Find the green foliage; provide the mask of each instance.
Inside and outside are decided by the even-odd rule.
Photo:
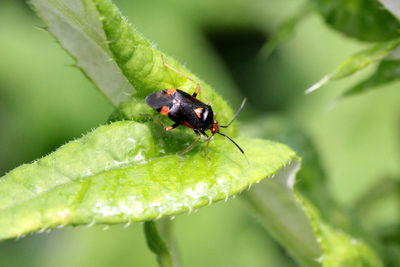
[[[338,266],[383,266],[381,259],[377,258],[373,250],[360,240],[349,235],[340,229],[336,229],[324,222],[312,204],[307,201],[299,195],[296,196],[302,204],[307,214],[311,221],[317,240],[323,251],[323,253],[321,257],[317,259],[318,262],[327,267]]]
[[[177,136],[169,137],[169,141],[159,142],[147,125],[133,122],[117,122],[100,128],[80,139],[69,143],[50,155],[30,164],[24,165],[12,171],[1,179],[0,190],[2,195],[0,217],[0,235],[2,239],[17,237],[34,231],[68,225],[91,224],[95,223],[110,224],[150,220],[190,211],[217,201],[226,199],[246,189],[252,184],[272,175],[295,158],[295,154],[288,147],[271,142],[260,140],[238,139],[248,153],[252,167],[250,170],[241,153],[231,144],[221,138],[212,142],[209,154],[211,161],[205,159],[199,147],[182,159],[172,151],[182,151],[182,145],[177,145]]]
[[[307,196],[323,214],[325,218],[332,218],[331,213],[336,212],[333,199],[328,189],[326,173],[323,167],[320,156],[315,145],[312,140],[305,132],[302,127],[295,122],[284,117],[275,115],[267,118],[261,117],[255,119],[250,123],[245,124],[244,127],[249,136],[274,140],[287,144],[294,149],[297,154],[302,157],[302,161],[301,168],[296,175],[296,180],[300,182],[296,185],[296,189]]]
[[[294,194],[293,188],[296,172],[299,167],[299,163],[293,163],[291,167],[277,174],[273,181],[268,180],[256,187],[246,195],[246,199],[254,210],[256,215],[264,227],[270,231],[271,235],[283,245],[292,257],[299,263],[305,266],[319,266],[316,260],[322,256],[322,251],[317,241],[316,236],[312,227],[311,222],[304,210],[303,206],[299,203]]]
[[[382,262],[375,256],[373,251],[361,241],[350,236],[338,229],[333,229],[321,222],[317,225],[319,225],[321,245],[324,251],[324,256],[321,260],[324,266],[328,267],[339,266],[383,266]]]
[[[0,190],[3,195],[0,214],[0,238],[5,239],[21,236],[34,231],[49,229],[59,226],[89,224],[110,224],[152,220],[185,212],[231,197],[283,168],[296,158],[295,153],[285,146],[276,143],[260,140],[243,138],[238,141],[250,156],[251,168],[243,160],[243,156],[232,144],[221,138],[211,142],[209,155],[213,160],[207,161],[198,147],[181,159],[179,154],[193,137],[182,131],[172,135],[165,133],[153,122],[142,123],[130,121],[131,122],[118,122],[100,127],[87,135],[62,147],[55,152],[31,164],[24,165],[12,171],[1,179]],[[135,87],[140,89],[132,102],[122,102],[110,119],[115,121],[119,119],[144,119],[142,113],[150,109],[144,105],[144,96],[153,91],[176,84],[185,89],[184,85],[180,85],[160,62],[162,54],[156,50],[133,29],[121,26],[127,24],[109,2],[99,2],[98,6],[105,28],[110,48],[122,72]],[[82,29],[80,25],[82,21],[70,8],[55,2],[45,2],[52,12],[75,18],[66,20],[73,29]],[[130,47],[140,48],[125,55],[120,51],[125,47],[114,40],[114,34],[119,34],[122,27],[127,37],[117,38],[133,40]],[[205,87],[216,107],[232,117],[232,112],[224,101],[219,97],[206,85]],[[134,64],[125,63],[136,57],[145,56],[149,54],[156,54],[154,61],[159,63],[151,66],[152,72],[140,71],[155,62],[151,60],[133,60]],[[85,31],[88,36],[74,41],[81,41],[83,46],[98,45],[102,42],[92,42],[91,31]],[[86,13],[95,16],[94,6],[85,0],[81,7]],[[62,24],[64,17],[60,16],[55,19],[52,15],[50,24]],[[35,8],[46,10],[38,3],[33,2]],[[182,83],[187,83],[187,79],[176,77]],[[114,104],[121,99],[109,97]],[[124,94],[124,89],[120,88],[120,94]],[[58,33],[59,29],[55,27],[54,33]],[[66,43],[73,42],[66,37]],[[77,62],[81,62],[78,53]],[[102,47],[103,53],[108,48]],[[108,25],[109,20],[115,22]],[[143,65],[135,65],[137,61]],[[183,71],[182,66],[176,66]]]
[[[266,228],[271,230],[271,234],[284,245],[288,252],[303,266],[381,266],[382,264],[373,251],[363,242],[331,224],[327,223],[322,217],[335,222],[335,216],[341,213],[345,217],[345,212],[338,207],[327,187],[322,167],[315,147],[305,133],[300,131],[301,127],[280,117],[271,117],[267,119],[260,118],[245,126],[252,135],[260,137],[268,137],[289,143],[297,150],[305,153],[302,163],[302,169],[295,177],[301,182],[298,187],[299,191],[294,190],[293,186],[295,173],[277,173],[276,183],[267,180],[246,195],[247,199],[255,210],[259,219]],[[286,210],[285,215],[275,216],[281,210]],[[305,196],[312,200],[319,209],[315,208]],[[288,168],[283,171],[294,171]]]
[[[345,78],[362,70],[371,64],[383,61],[378,67],[377,71],[367,79],[347,91],[344,96],[360,93],[378,85],[382,85],[396,79],[400,76],[396,70],[396,63],[389,58],[390,63],[385,61],[388,55],[399,46],[400,26],[400,22],[398,18],[392,15],[399,13],[395,3],[391,3],[390,0],[382,1],[384,5],[391,9],[392,14],[382,6],[378,1],[372,0],[365,1],[351,0],[332,1],[328,0],[310,0],[316,9],[324,18],[326,22],[336,30],[349,36],[363,41],[378,42],[377,44],[370,48],[357,53],[344,61],[332,72],[324,77],[318,82],[305,91],[309,93],[316,90],[328,82]],[[292,35],[294,28],[301,18],[309,12],[306,4],[303,8],[299,9],[295,15],[289,18],[282,24],[262,50],[264,54],[268,55],[278,46]]]
[[[132,27],[126,19],[122,17],[118,9],[109,0],[95,0],[104,26],[104,31],[107,37],[107,41],[114,58],[121,70],[133,86],[138,89],[134,96],[136,100],[142,100],[148,95],[163,88],[177,88],[192,93],[196,85],[191,81],[179,74],[170,70],[163,65],[161,56],[163,55],[165,61],[169,64],[201,84],[201,96],[202,92],[212,104],[214,109],[224,111],[220,113],[218,117],[221,122],[229,122],[233,115],[232,111],[226,102],[207,84],[202,81],[171,57],[164,55]],[[229,134],[232,129],[227,129]]]
[[[399,21],[376,0],[365,0],[361,1],[357,0],[339,0],[335,1],[329,0],[311,0],[315,6],[317,11],[323,16],[327,24],[328,24],[335,29],[349,36],[360,40],[373,42],[390,40],[399,37],[399,29],[400,25]]]
[[[374,89],[379,86],[381,86],[394,81],[400,79],[400,60],[390,59],[385,59],[380,62],[375,72],[369,77],[363,81],[360,82],[345,92],[343,96],[357,95],[355,94],[363,93],[372,89]]]
[[[157,255],[157,259],[161,267],[168,267],[177,266],[176,261],[178,260],[174,260],[170,249],[165,241],[161,235],[161,232],[156,222],[152,221],[149,221],[144,223],[144,230],[146,237],[147,244],[151,251],[152,251]]]
[[[82,137],[66,144],[46,157],[14,169],[0,179],[0,239],[19,237],[37,231],[72,225],[112,224],[145,221],[144,228],[149,248],[156,254],[160,265],[168,266],[177,265],[171,236],[169,216],[190,212],[206,205],[233,197],[244,190],[251,189],[243,194],[266,230],[298,263],[307,266],[382,266],[377,251],[386,262],[397,263],[395,243],[398,231],[386,231],[378,234],[362,226],[366,212],[384,195],[390,184],[377,193],[368,191],[350,211],[338,204],[330,191],[328,180],[332,171],[323,167],[329,152],[318,153],[322,141],[316,142],[300,128],[308,128],[304,121],[298,124],[285,113],[268,120],[255,109],[260,119],[249,118],[240,131],[245,133],[239,138],[236,123],[226,130],[244,149],[251,163],[250,169],[242,154],[227,140],[219,136],[212,140],[209,151],[210,161],[204,157],[205,144],[199,143],[182,158],[181,153],[195,138],[188,128],[165,132],[146,114],[160,116],[145,104],[144,99],[148,94],[167,88],[178,88],[192,93],[195,83],[162,66],[161,55],[170,64],[201,84],[200,98],[208,97],[222,125],[230,120],[234,114],[227,102],[208,85],[174,59],[162,53],[136,30],[109,0],[78,0],[74,1],[46,0],[31,0],[36,12],[48,23],[48,29],[75,60],[76,64],[116,108],[109,118],[110,124],[101,126]],[[378,4],[370,1],[345,1],[331,2],[314,0],[314,4],[332,27],[360,40],[381,41],[370,49],[357,53],[324,78],[323,82],[348,77],[374,63],[380,64],[375,73],[345,94],[355,94],[398,79],[398,60],[390,56],[400,44],[398,37],[398,21]],[[298,22],[310,11],[305,7],[284,23],[264,49],[269,53],[290,36]],[[237,11],[230,14],[225,12],[224,24],[232,17],[237,25],[252,25],[239,20],[245,18],[231,14],[245,14],[242,6],[232,2],[220,2],[218,8],[225,11],[227,6]],[[158,11],[152,4],[149,12],[141,16],[141,10],[134,9],[136,24],[148,16],[164,21],[165,5]],[[189,39],[198,44],[192,25],[186,22],[190,16],[177,16],[173,7],[175,13],[171,17],[181,19],[191,34]],[[270,240],[270,247],[253,245],[264,255],[282,251]],[[253,137],[273,139],[290,145],[303,158],[301,170],[298,155],[286,146],[275,142],[246,137],[246,133]],[[251,229],[246,224],[231,236],[227,243],[236,243],[240,230]],[[224,229],[240,220],[222,216]],[[197,9],[178,1],[181,10],[189,9],[201,14]],[[248,87],[250,91],[257,78],[251,77]],[[214,4],[206,2],[207,10],[214,10]],[[205,25],[213,15],[206,14]],[[252,247],[247,243],[240,243],[241,247]],[[390,248],[390,254],[383,252],[384,248]],[[208,228],[213,229],[217,224],[213,222]],[[166,118],[160,118],[166,123],[171,122]],[[373,245],[374,252],[365,241]],[[267,236],[257,234],[257,239]],[[1,97],[0,109],[4,107]]]
[[[44,0],[32,0],[30,3],[38,14],[47,24],[48,29],[57,39],[60,43],[71,55],[76,61],[76,66],[81,69],[84,73],[101,91],[107,98],[112,103],[117,106],[119,102],[129,100],[130,95],[134,93],[135,89],[121,73],[114,61],[110,60],[112,56],[107,44],[103,29],[96,10],[92,1],[77,1],[69,3],[59,0],[50,1]]]
[[[370,65],[370,64],[378,62],[384,59],[400,45],[400,39],[397,39],[386,42],[382,42],[368,49],[362,51],[352,56],[347,59],[342,63],[332,72],[324,77],[318,82],[308,89],[307,88],[306,93],[310,93],[316,90],[329,81],[341,79],[347,77],[356,73],[357,72],[362,70]]]

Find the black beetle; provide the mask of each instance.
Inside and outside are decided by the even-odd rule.
[[[250,165],[246,156],[242,148],[228,136],[220,132],[219,133],[219,128],[227,128],[239,115],[246,101],[246,97],[242,102],[241,106],[229,124],[223,126],[219,125],[217,120],[214,119],[215,115],[211,107],[208,103],[206,104],[196,98],[200,90],[200,84],[195,81],[166,63],[165,63],[162,56],[163,65],[190,80],[197,85],[193,94],[191,95],[181,90],[175,88],[162,90],[149,95],[146,98],[147,105],[155,109],[161,114],[166,116],[175,122],[172,126],[166,127],[158,120],[152,116],[154,120],[158,123],[167,131],[172,130],[178,126],[181,125],[192,128],[197,136],[197,139],[182,152],[183,155],[192,148],[195,143],[201,138],[201,134],[207,137],[208,140],[205,151],[205,156],[207,157],[208,146],[212,136],[217,133],[229,139],[243,154],[249,165]],[[210,130],[212,134],[211,137],[205,133],[206,130]]]

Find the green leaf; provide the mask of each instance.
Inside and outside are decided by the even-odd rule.
[[[400,39],[396,39],[391,41],[380,43],[368,49],[362,51],[352,56],[347,59],[337,67],[334,71],[329,74],[325,76],[318,82],[305,91],[306,93],[310,93],[316,90],[329,81],[341,79],[351,75],[367,67],[372,64],[380,61],[386,57],[400,45]]]
[[[295,172],[298,167],[298,159],[294,152],[286,146],[265,140],[242,138],[236,140],[248,154],[252,167],[248,168],[242,154],[227,140],[219,136],[211,142],[209,154],[211,161],[203,157],[204,145],[199,144],[181,160],[180,153],[194,139],[184,131],[164,133],[156,123],[147,121],[140,113],[147,110],[143,98],[150,93],[166,88],[179,86],[183,90],[192,91],[194,86],[192,82],[167,69],[161,64],[160,53],[122,18],[117,9],[108,1],[99,1],[96,5],[102,17],[106,37],[95,44],[110,49],[110,55],[115,59],[117,74],[123,73],[136,90],[127,92],[116,86],[117,98],[113,93],[108,96],[118,108],[111,119],[132,118],[137,122],[117,122],[101,127],[81,138],[65,145],[50,155],[32,163],[21,166],[0,179],[0,238],[5,239],[19,236],[36,231],[67,225],[128,223],[138,221],[146,221],[190,211],[208,204],[231,197],[266,177],[277,175],[276,179],[268,179],[271,194],[259,194],[265,201],[253,201],[261,206],[260,210],[275,228],[276,236],[280,236],[301,260],[312,265],[321,254],[320,243],[302,208],[307,206],[295,199],[292,190]],[[88,29],[79,25],[86,21],[76,19],[76,13],[86,14],[89,10],[96,25],[99,17],[90,2],[69,1],[65,3],[49,0],[37,5],[43,13],[50,11],[49,22],[62,24],[67,20],[71,26],[66,28],[66,36],[76,28]],[[233,112],[222,99],[206,85],[201,82],[204,91],[224,121],[230,121]],[[164,58],[167,62],[196,80],[199,80],[168,56]],[[83,31],[81,40],[89,39],[89,43],[94,40],[87,31]],[[151,246],[155,250],[164,254],[163,248]],[[71,8],[78,2],[79,9]],[[124,91],[127,98],[120,98]],[[63,5],[73,5],[67,8]]]
[[[110,101],[113,105],[117,106],[122,101],[129,101],[131,96],[135,91],[135,89],[122,74],[115,61],[111,60],[112,55],[107,46],[107,41],[96,9],[94,5],[91,1],[87,0],[61,1],[63,0],[31,0],[30,2],[36,12],[48,24],[47,28],[57,39],[60,43],[71,55],[76,61],[76,66],[80,68],[85,74],[100,90]]]
[[[135,107],[135,119],[139,119],[146,113],[155,112],[146,106],[144,101],[145,97],[151,93],[168,88],[177,88],[191,93],[195,90],[196,84],[179,74],[169,69],[162,64],[162,54],[153,44],[148,41],[120,14],[118,9],[109,1],[76,0],[72,1],[50,0],[32,0],[31,4],[39,15],[47,22],[49,31],[57,38],[62,46],[77,60],[77,64],[84,72],[102,91],[109,100],[117,107],[122,102],[129,102],[134,101]],[[221,124],[226,124],[233,118],[233,112],[229,106],[209,85],[205,83],[172,58],[164,55],[165,61],[183,73],[201,84],[200,98],[206,102],[210,101],[214,111],[218,113],[218,118]],[[234,124],[226,130],[227,135],[234,136],[238,133]]]
[[[299,162],[293,162],[292,164],[275,175],[274,179],[269,179],[264,181],[252,189],[249,193],[245,194],[245,198],[250,204],[262,224],[265,228],[288,252],[297,262],[306,266],[318,266],[316,259],[321,257],[322,251],[318,243],[309,219],[303,210],[301,205],[296,199],[292,190],[295,179],[296,172],[299,168]]]
[[[210,161],[203,156],[203,147],[199,144],[180,161],[180,154],[189,138],[181,139],[182,135],[170,132],[167,139],[158,139],[160,127],[151,128],[155,123],[144,124],[133,122],[117,122],[110,125],[102,126],[85,136],[63,146],[53,153],[33,163],[20,166],[0,179],[0,239],[14,238],[34,231],[69,225],[126,223],[151,220],[190,211],[217,201],[226,199],[248,188],[252,184],[272,175],[295,159],[295,153],[286,146],[265,140],[239,138],[237,141],[247,153],[253,168],[249,168],[241,153],[228,141],[222,137],[218,137],[210,143],[209,153]]]
[[[297,154],[302,156],[302,168],[296,175],[299,165],[294,162],[276,174],[274,179],[265,180],[249,192],[245,194],[246,198],[264,227],[288,252],[300,265],[309,266],[379,266],[379,261],[371,249],[362,242],[339,230],[329,225],[326,220],[332,224],[347,222],[351,220],[346,212],[336,204],[329,191],[325,179],[325,174],[317,153],[310,139],[301,131],[301,127],[293,122],[280,116],[271,116],[267,119],[263,118],[257,119],[243,127],[250,136],[269,138],[287,143],[296,150]],[[311,199],[319,211],[304,197],[306,196]],[[356,265],[363,262],[370,263],[363,265]],[[320,212],[325,220],[321,220]],[[352,242],[356,244],[352,247]]]
[[[294,161],[290,168],[286,168],[278,173],[274,179],[267,179],[244,196],[256,212],[256,215],[266,229],[288,252],[300,265],[311,266],[382,266],[381,261],[369,247],[362,241],[347,234],[340,229],[336,229],[324,222],[320,217],[316,209],[303,197],[293,190],[295,172],[299,168]]]
[[[145,97],[153,92],[169,88],[177,88],[192,93],[197,85],[193,82],[165,67],[162,63],[162,54],[166,62],[201,84],[200,98],[206,102],[210,101],[214,111],[224,111],[218,113],[219,121],[223,124],[229,122],[233,116],[233,112],[227,103],[207,84],[202,81],[175,60],[156,49],[155,45],[146,40],[119,12],[117,8],[109,1],[76,0],[72,1],[48,0],[32,0],[31,3],[35,10],[48,24],[48,29],[58,40],[63,47],[76,59],[78,67],[82,69],[88,78],[92,80],[116,107],[122,102],[135,101],[139,106],[135,108],[137,114],[149,113],[150,109],[143,105]],[[225,133],[233,136],[237,133],[236,126],[232,125]],[[96,2],[100,15],[94,3]],[[100,17],[104,20],[102,25]]]
[[[136,89],[130,96],[131,101],[114,100],[118,107],[109,120],[133,119],[138,122],[119,122],[99,128],[81,139],[69,143],[50,155],[33,163],[19,167],[1,179],[0,190],[4,195],[0,207],[0,237],[4,239],[19,236],[36,230],[52,228],[57,226],[99,223],[108,224],[151,220],[188,211],[234,195],[264,178],[272,175],[296,158],[295,153],[284,145],[261,140],[243,138],[236,140],[248,154],[252,167],[249,168],[240,151],[226,139],[218,137],[210,144],[209,155],[213,160],[205,159],[199,144],[180,161],[180,153],[195,139],[193,134],[188,135],[185,129],[167,133],[141,113],[147,113],[151,110],[144,102],[144,98],[152,92],[167,88],[177,88],[192,92],[196,84],[179,74],[165,67],[162,63],[161,53],[129,24],[110,1],[95,1],[99,15],[89,0],[78,2],[78,9],[70,2],[63,4],[57,1],[34,1],[35,8],[51,18],[48,24],[70,24],[72,29],[78,28],[83,37],[91,42],[91,26],[84,23],[94,23],[102,38],[95,38],[98,44],[114,58],[120,71]],[[216,111],[222,111],[218,119],[227,123],[234,115],[225,101],[208,86],[171,58],[163,55],[166,62],[200,83],[202,88]],[[92,17],[90,22],[76,19],[87,13]],[[235,135],[235,125],[226,130],[229,135]],[[102,33],[101,25],[104,29],[104,39]],[[99,26],[100,16],[103,23]],[[53,13],[57,13],[56,20]]]
[[[318,260],[322,265],[327,267],[340,266],[383,266],[381,261],[370,247],[368,246],[361,240],[351,236],[340,229],[336,229],[323,221],[314,207],[304,198],[297,194],[297,198],[302,204],[305,212],[310,219],[318,241],[323,251],[323,255]]]
[[[345,92],[342,96],[347,96],[354,95],[366,92],[376,88],[377,87],[394,81],[400,79],[400,60],[386,59],[380,62],[376,70],[370,77],[354,86]]]
[[[374,42],[391,40],[400,36],[399,30],[400,26],[399,20],[389,12],[376,0],[322,0],[312,0],[313,3],[316,9],[324,18],[327,23],[336,30],[337,30],[351,37],[364,41]]]
[[[189,71],[189,70],[172,58],[160,52],[135,29],[131,25],[121,14],[115,5],[109,0],[93,0],[96,4],[102,20],[104,29],[110,49],[116,62],[124,74],[137,91],[134,95],[136,101],[140,102],[148,95],[156,91],[168,88],[178,88],[189,93],[194,91],[196,84],[188,79],[164,66],[162,62],[162,55],[167,63],[172,66],[201,85],[200,98],[205,102],[209,101],[212,106],[214,111],[218,113],[218,118],[223,124],[229,122],[233,116],[232,110],[224,99],[217,94],[211,87]],[[227,134],[234,135],[236,132],[236,127],[227,129]]]
[[[302,166],[296,176],[297,183],[296,184],[298,190],[307,196],[321,211],[323,215],[330,218],[334,214],[339,213],[335,206],[333,199],[329,191],[325,171],[318,152],[310,137],[302,130],[302,126],[293,121],[286,118],[283,116],[271,115],[267,118],[263,117],[257,118],[248,123],[243,126],[244,131],[251,137],[270,139],[287,144],[295,150],[296,154],[302,157]]]

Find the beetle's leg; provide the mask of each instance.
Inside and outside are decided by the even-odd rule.
[[[204,155],[206,158],[210,160],[210,159],[207,154],[208,150],[208,147],[211,140],[212,136],[208,136],[204,131],[200,132],[207,137],[207,142]]]
[[[200,133],[207,137],[208,139],[209,137],[204,131],[200,131]]]
[[[200,84],[197,84],[197,85],[193,94],[191,95],[196,98],[200,90]]]
[[[196,130],[194,130],[195,134],[197,135],[197,139],[191,144],[182,152],[181,157],[183,157],[185,153],[186,153],[193,147],[195,143],[199,141],[201,137],[200,133]]]
[[[181,124],[178,123],[177,123],[173,124],[173,125],[168,127],[164,127],[164,128],[166,131],[170,131],[174,129],[175,128]]]
[[[191,95],[196,98],[200,90],[200,84],[176,69],[165,62],[163,56],[161,56],[162,60],[164,66],[172,70],[188,79],[193,82],[197,85],[193,94]],[[205,95],[203,95],[204,97],[207,101],[207,106],[209,103],[209,101]]]
[[[172,130],[181,124],[177,123],[176,123],[171,126],[167,127],[157,119],[157,118],[150,114],[145,114],[151,116],[159,125],[167,131],[171,131]]]
[[[209,144],[211,140],[211,137],[213,136],[208,137],[208,138],[205,150],[204,156],[208,159],[210,160],[210,156],[209,158],[207,154],[208,150]]]

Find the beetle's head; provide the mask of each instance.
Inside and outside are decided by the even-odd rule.
[[[212,134],[214,135],[217,131],[218,132],[219,129],[218,122],[217,120],[213,120],[213,123],[211,129],[210,129]]]

